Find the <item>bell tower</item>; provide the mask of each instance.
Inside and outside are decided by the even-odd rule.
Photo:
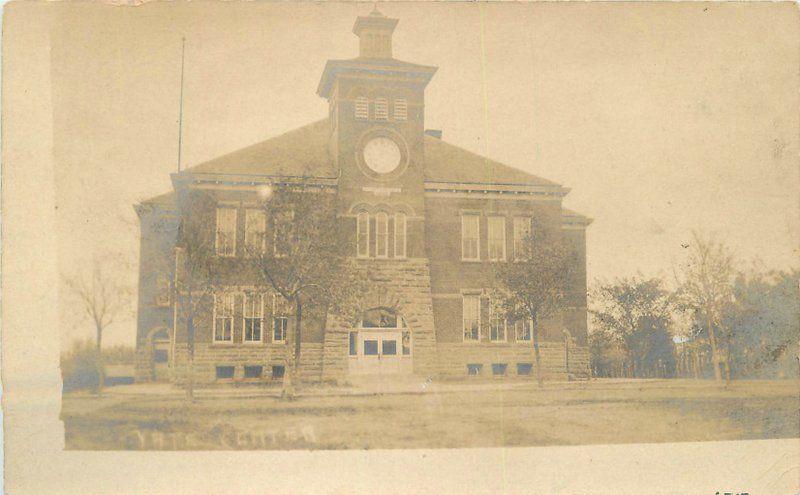
[[[410,216],[417,216],[424,206],[424,91],[437,69],[433,67],[406,62],[394,58],[392,37],[399,20],[390,18],[375,10],[366,16],[358,16],[351,31],[358,37],[359,54],[356,58],[327,61],[317,92],[329,101],[330,133],[330,152],[333,162],[339,173],[339,191],[343,215],[350,213],[354,205],[363,204],[377,209],[379,205],[406,210]]]

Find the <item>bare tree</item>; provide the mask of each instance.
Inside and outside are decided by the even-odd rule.
[[[101,395],[104,382],[104,373],[102,349],[102,342],[104,331],[113,323],[122,319],[130,313],[131,295],[130,287],[123,282],[119,274],[119,259],[104,262],[95,256],[87,273],[81,273],[65,277],[65,283],[70,290],[81,302],[84,316],[90,320],[95,328],[95,346],[97,373],[98,377],[97,394]]]
[[[572,279],[576,262],[559,240],[548,237],[539,229],[535,229],[540,233],[529,237],[523,244],[522,253],[515,253],[514,259],[500,264],[497,270],[497,279],[499,283],[495,290],[494,298],[506,317],[513,320],[531,319],[532,337],[535,357],[537,380],[540,387],[544,384],[541,369],[539,323],[540,319],[549,318],[563,309],[568,285]]]
[[[724,309],[729,306],[733,297],[733,281],[735,274],[733,255],[725,245],[711,236],[692,231],[692,240],[686,260],[680,271],[676,271],[676,279],[679,287],[678,296],[682,306],[694,312],[700,326],[705,329],[711,351],[711,358],[716,381],[723,379],[721,366],[725,368],[726,379],[730,377],[730,369],[727,357],[720,352],[720,347],[718,329],[724,331],[721,327]]]
[[[263,190],[261,207],[265,220],[270,223],[271,238],[246,241],[247,256],[265,284],[272,287],[285,303],[294,309],[294,323],[290,338],[293,345],[293,364],[284,377],[284,395],[292,397],[294,384],[298,382],[304,312],[311,308],[323,315],[336,314],[349,318],[363,287],[364,275],[349,254],[351,239],[342,228],[337,212],[336,196],[304,181]]]
[[[178,195],[178,206],[180,221],[175,253],[175,271],[172,284],[179,324],[185,324],[187,335],[187,359],[186,384],[187,400],[194,401],[194,361],[196,321],[198,317],[207,313],[212,305],[215,290],[220,284],[220,278],[223,272],[220,258],[216,255],[215,244],[216,240],[213,224],[207,220],[213,217],[215,202],[209,194],[195,190],[181,190]]]

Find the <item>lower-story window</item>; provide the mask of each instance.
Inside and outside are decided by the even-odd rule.
[[[255,365],[244,365],[244,378],[261,378],[263,371],[263,367]]]
[[[493,342],[502,342],[506,341],[506,321],[500,317],[493,313],[490,323],[490,340]]]
[[[232,379],[234,376],[234,366],[216,366],[216,379]]]
[[[273,341],[279,343],[283,343],[286,341],[286,337],[288,324],[288,318],[284,317],[273,317]]]
[[[214,296],[214,342],[233,342],[233,326],[234,304],[234,293],[221,293]]]
[[[285,373],[285,367],[282,365],[273,365],[272,368],[272,378],[275,379],[279,379],[284,377]]]
[[[467,371],[468,375],[476,376],[481,374],[482,369],[483,365],[481,364],[473,363],[469,363],[471,364],[467,364]]]
[[[516,321],[514,326],[516,334],[516,340],[522,342],[529,342],[531,339],[532,324],[532,320],[528,319]]]
[[[462,304],[463,318],[463,335],[464,341],[479,341],[480,313],[480,297],[477,295],[464,295]]]
[[[492,374],[496,376],[502,376],[506,374],[507,368],[507,364],[505,363],[493,363],[492,366]]]

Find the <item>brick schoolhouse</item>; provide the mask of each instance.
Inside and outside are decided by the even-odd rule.
[[[423,376],[461,376],[474,375],[512,377],[531,375],[534,358],[530,321],[505,321],[493,316],[489,299],[496,264],[514,257],[534,229],[543,229],[578,256],[565,310],[540,323],[542,363],[548,377],[587,376],[588,368],[585,260],[585,230],[591,220],[561,207],[568,188],[446,143],[440,131],[424,129],[424,91],[438,69],[393,59],[391,38],[398,21],[376,13],[357,18],[352,32],[361,40],[358,58],[327,61],[316,92],[330,104],[327,118],[171,175],[174,191],[135,205],[141,227],[136,380],[180,380],[187,368],[187,334],[170,289],[176,274],[177,194],[186,189],[203,189],[215,197],[215,212],[207,218],[217,236],[216,255],[233,258],[242,257],[250,239],[270,238],[264,213],[252,206],[263,188],[300,178],[337,195],[340,227],[352,237],[352,256],[373,273],[370,290],[364,296],[368,308],[357,325],[345,325],[320,313],[302,322],[300,373],[308,379],[337,380],[360,374],[417,374]],[[293,316],[270,290],[247,280],[232,281],[209,300],[208,316],[197,320],[193,370],[197,381],[266,380],[281,377],[294,349],[285,342],[292,334]]]

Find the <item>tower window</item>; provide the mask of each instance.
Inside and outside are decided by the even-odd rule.
[[[399,121],[403,121],[407,120],[407,100],[404,98],[396,98],[394,101],[394,119]]]
[[[355,118],[359,120],[365,120],[369,118],[369,108],[368,99],[363,96],[358,96],[355,101]]]
[[[388,120],[388,99],[384,97],[380,97],[375,99],[375,120]]]
[[[357,217],[357,256],[364,258],[369,256],[369,215],[365,212],[360,212]]]
[[[386,213],[381,212],[376,215],[376,252],[375,256],[380,258],[388,256],[388,217]]]

